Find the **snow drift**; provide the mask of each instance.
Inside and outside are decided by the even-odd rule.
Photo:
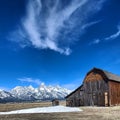
[[[0,115],[5,115],[8,114],[6,115],[11,114],[19,114],[32,113],[49,113],[62,112],[78,112],[83,111],[81,109],[73,107],[57,106],[53,106],[51,107],[45,107],[37,108],[25,109],[13,111],[7,112],[0,112]]]

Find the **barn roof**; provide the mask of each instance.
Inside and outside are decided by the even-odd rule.
[[[105,70],[104,70],[97,68],[92,68],[95,69],[102,71],[108,79],[109,80],[120,82],[120,76],[112,73]]]
[[[120,82],[120,76],[114,74],[106,71],[103,71],[109,80],[111,80],[115,81]]]
[[[77,91],[77,90],[82,88],[83,85],[80,86],[68,95],[64,98],[67,98]]]

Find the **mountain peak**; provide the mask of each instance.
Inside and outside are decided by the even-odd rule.
[[[68,95],[71,91],[66,89],[59,86],[47,86],[43,83],[41,83],[40,87],[36,88],[35,89],[32,85],[28,86],[17,86],[14,88],[9,92],[2,90],[0,90],[0,96],[1,94],[0,99],[2,99],[3,100],[7,98],[7,100],[9,100],[8,98],[12,99],[10,98],[12,98],[15,103],[16,99],[18,101],[27,101],[42,100],[50,100],[56,98],[60,99],[64,99],[64,97]]]
[[[43,82],[42,81],[41,86],[45,86],[45,83]]]
[[[30,88],[28,89],[34,90],[35,88],[34,89],[32,85],[31,85],[27,87]]]
[[[0,92],[4,90],[0,89]]]

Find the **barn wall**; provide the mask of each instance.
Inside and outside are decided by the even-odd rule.
[[[110,105],[120,105],[120,83],[118,82],[113,81],[109,81],[109,85],[110,97]]]
[[[78,90],[75,92],[66,99],[66,105],[69,106],[73,107],[74,106],[79,106],[79,101],[78,103],[79,99],[79,96],[80,98],[79,91],[81,90]]]
[[[73,106],[71,107],[77,106],[75,107],[80,106],[82,106],[84,101],[83,98],[83,90],[84,89],[80,88],[78,89],[72,94],[68,97],[66,99],[66,106]]]
[[[74,94],[71,94],[70,96],[66,98],[66,106],[72,106],[70,107],[74,106]]]
[[[74,94],[74,106],[80,106],[79,100],[80,98],[80,89],[78,89]]]
[[[74,95],[75,103],[74,105],[77,106],[83,106],[84,104],[84,99],[83,94],[84,96],[84,90],[83,86],[81,87],[77,90],[76,91]]]
[[[109,103],[108,98],[108,82],[105,80],[104,75],[101,75],[103,74],[96,71],[93,71],[87,75],[84,81],[84,85],[83,83],[84,89],[84,105],[87,106],[95,106],[93,105],[99,106],[103,106],[107,105],[108,107],[108,101]],[[106,101],[105,99],[106,97]]]

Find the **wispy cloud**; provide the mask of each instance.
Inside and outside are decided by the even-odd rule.
[[[102,38],[104,39],[99,39],[99,38],[94,40],[89,43],[89,45],[100,44],[98,43],[103,42],[113,40],[118,38],[119,36],[120,38],[120,23],[117,27],[117,29],[118,29],[116,33],[113,34],[108,37]]]
[[[92,41],[88,44],[91,45],[99,44],[101,41],[100,39],[96,39]]]
[[[27,78],[18,78],[19,81],[24,82],[33,83],[37,85],[40,85],[42,83],[41,80],[37,79]]]
[[[115,39],[120,36],[120,25],[117,26],[118,31],[117,32],[113,34],[108,37],[105,38],[105,40],[111,40]]]
[[[89,23],[88,24],[89,19],[92,15],[100,10],[101,10],[103,4],[106,0],[95,1],[95,0],[90,1],[88,0],[72,0],[70,1],[68,0],[68,4],[65,4],[64,1],[60,0],[28,0],[27,8],[26,12],[26,16],[22,18],[21,26],[14,32],[14,37],[12,36],[17,42],[21,43],[21,46],[27,47],[25,46],[31,45],[39,49],[50,49],[61,53],[62,54],[69,55],[72,51],[69,46],[76,41],[76,38],[70,40],[72,41],[68,42],[67,41],[69,40],[69,36],[67,36],[67,33],[72,33],[73,35],[73,29],[78,26],[79,26],[80,29],[75,34],[79,35],[87,28],[99,22],[100,21],[96,21]],[[62,44],[66,43],[68,43],[63,46],[62,47],[60,42],[64,42]],[[61,33],[66,30],[67,31],[63,34]],[[65,38],[64,40],[62,39]]]
[[[84,24],[82,27],[82,29],[85,29],[90,27],[102,21],[103,20],[96,20],[98,21],[94,21]]]

